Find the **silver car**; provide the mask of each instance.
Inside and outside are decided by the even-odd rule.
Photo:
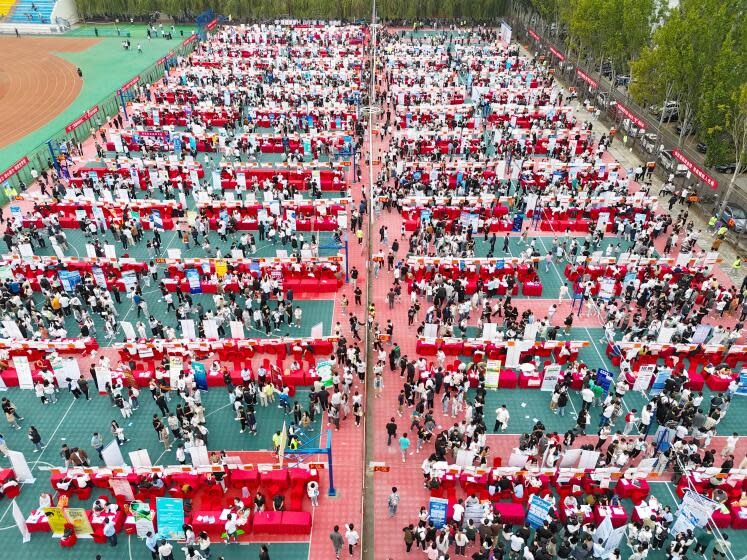
[[[724,208],[720,218],[723,223],[729,223],[732,219],[734,223],[733,231],[737,232],[742,232],[746,230],[747,224],[747,214],[743,208],[734,204],[727,204]]]

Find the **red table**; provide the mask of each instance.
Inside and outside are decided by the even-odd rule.
[[[499,515],[502,522],[514,525],[523,525],[525,521],[525,512],[522,504],[500,502],[495,504],[495,508]]]
[[[741,506],[735,506],[731,508],[731,527],[734,529],[747,529],[747,507]]]
[[[0,470],[0,485],[1,485],[8,481],[12,479],[15,479],[15,474],[13,470],[14,469],[7,468],[5,469]]]
[[[287,469],[279,469],[277,470],[264,471],[260,473],[260,480],[263,486],[274,493],[281,492],[287,489],[289,485]],[[277,489],[273,489],[274,486]]]
[[[26,520],[26,524],[29,532],[50,532],[50,527],[46,517],[43,511],[39,510],[33,510],[30,514]]]
[[[282,514],[282,531],[284,534],[297,535],[303,535],[310,534],[312,518],[310,513],[304,512],[284,511]],[[255,531],[257,531],[256,524],[255,525]]]
[[[713,522],[718,528],[722,529],[727,528],[731,525],[732,521],[732,517],[730,513],[725,513],[717,510],[712,513],[711,518]]]
[[[542,283],[538,282],[525,282],[522,289],[523,295],[528,296],[535,296],[540,297],[542,294]]]
[[[261,534],[282,534],[284,531],[282,524],[282,520],[283,512],[271,511],[267,511],[263,512],[254,513],[252,525],[254,533]]]
[[[575,509],[571,508],[564,508],[560,510],[559,518],[560,516],[561,521],[566,522],[568,518],[572,517],[577,515]],[[590,509],[583,509],[583,519],[580,520],[582,524],[594,523],[594,512]]]
[[[618,481],[615,487],[615,493],[622,498],[631,499],[636,506],[650,494],[650,487],[648,483],[645,479],[640,479],[632,480],[623,478]]]
[[[231,484],[234,488],[240,488],[244,486],[251,488],[256,488],[259,484],[259,471],[255,469],[234,469],[229,471],[229,477]]]
[[[626,524],[628,520],[627,513],[623,507],[619,506],[614,506],[610,507],[597,505],[594,509],[594,515],[595,523],[599,526],[605,517],[610,516],[612,522],[613,528],[617,528]]]
[[[192,526],[196,534],[198,534],[202,531],[209,532],[207,533],[223,532],[226,520],[222,519],[221,520],[222,510],[202,510],[198,511],[192,512]]]

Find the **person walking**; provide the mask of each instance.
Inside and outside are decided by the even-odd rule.
[[[397,487],[392,487],[392,492],[388,498],[388,505],[389,517],[393,517],[396,515],[399,502],[400,502],[400,498]]]
[[[159,560],[158,545],[158,540],[156,536],[149,530],[146,534],[145,543],[146,548],[150,551],[152,560]]]
[[[399,439],[400,451],[401,449],[402,462],[405,463],[406,461],[407,450],[409,449],[410,445],[410,441],[407,433],[404,433]]]
[[[330,538],[332,542],[336,557],[339,560],[341,551],[344,544],[344,540],[342,535],[340,534],[338,525],[335,525],[332,532],[330,534]]]
[[[358,545],[359,541],[359,536],[358,532],[354,529],[354,524],[350,522],[347,526],[345,537],[347,541],[350,557],[354,557],[354,548]]]

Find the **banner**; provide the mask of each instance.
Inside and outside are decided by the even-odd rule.
[[[596,375],[596,384],[601,386],[607,395],[612,382],[614,378],[613,373],[603,368],[598,368]]]
[[[185,272],[185,276],[189,285],[189,289],[191,294],[197,294],[202,293],[199,271],[195,269],[186,269]]]
[[[127,501],[132,501],[134,497],[131,485],[126,478],[109,478],[109,485],[115,495],[123,498]]]
[[[99,266],[93,266],[91,270],[93,275],[94,281],[98,286],[102,288],[107,289],[107,283],[105,275],[101,267]]]
[[[666,380],[671,377],[671,370],[668,368],[662,368],[657,373],[650,391],[648,395],[652,397],[661,394],[665,385]]]
[[[69,523],[73,525],[75,534],[79,536],[87,536],[93,534],[93,529],[89,520],[85,509],[79,508],[66,508],[63,512]]]
[[[656,369],[655,364],[647,364],[642,366],[641,366],[637,373],[637,376],[632,390],[643,392],[647,391],[650,385]]]
[[[691,530],[694,534],[696,528],[701,528],[706,526],[710,520],[712,513],[718,508],[718,503],[696,492],[689,489],[685,489],[685,493],[679,507],[675,520],[670,529],[670,534],[674,535]]]
[[[215,271],[218,278],[222,278],[227,272],[227,263],[225,259],[219,259],[215,261]]]
[[[12,361],[17,374],[20,389],[33,389],[34,385],[33,378],[27,356],[14,356]]]
[[[317,373],[324,388],[332,387],[332,363],[328,360],[323,360],[318,362],[316,367]]]
[[[542,499],[538,495],[534,494],[530,496],[528,509],[526,517],[526,522],[533,528],[537,528],[543,525],[548,513],[552,506],[552,502]]]
[[[244,326],[242,321],[230,321],[229,326],[230,324],[231,338],[240,339],[245,339]]]
[[[126,294],[130,295],[134,289],[135,290],[138,284],[137,278],[136,274],[134,270],[126,270],[128,271],[123,271],[121,277],[125,287]]]
[[[54,536],[59,536],[63,534],[65,525],[67,521],[64,515],[62,508],[56,507],[43,508],[43,510],[47,519],[50,529]]]
[[[102,451],[102,454],[106,467],[119,467],[126,466],[125,462],[118,444],[116,440],[112,440],[106,445]]]
[[[35,480],[30,469],[23,453],[19,451],[8,450],[8,457],[11,462],[11,465],[14,471],[17,480],[22,483],[33,483]]]
[[[99,112],[99,106],[97,105],[92,108],[88,110],[82,115],[65,127],[65,132],[69,133],[76,129],[89,120]]]
[[[739,383],[736,389],[734,395],[747,396],[747,369],[741,369],[739,377]]]
[[[191,366],[194,373],[194,378],[197,388],[204,391],[208,391],[208,386],[205,366],[199,362],[192,362]]]
[[[135,500],[130,503],[130,510],[135,522],[137,536],[141,538],[146,538],[149,532],[154,533],[154,526],[153,522],[154,516],[149,504],[147,503]]]
[[[182,327],[183,338],[188,339],[196,339],[195,325],[194,320],[190,319],[184,319],[180,321],[181,329]]]
[[[501,360],[488,360],[487,362],[485,376],[485,389],[491,389],[496,390],[498,387],[499,379],[501,368]]]
[[[14,175],[29,163],[28,157],[23,157],[15,163],[10,167],[0,174],[0,183],[4,182]]]
[[[22,537],[22,542],[25,543],[30,541],[30,533],[27,526],[25,517],[23,513],[17,503],[15,498],[12,503],[12,514],[18,528],[21,533]]]
[[[184,516],[183,499],[173,498],[156,497],[156,518],[158,521],[158,537],[162,539],[175,540],[179,540],[184,539],[185,535],[183,530],[184,520]]]
[[[430,520],[436,529],[442,528],[447,524],[448,500],[443,498],[430,497],[429,502],[429,510]]]
[[[70,293],[74,292],[75,288],[81,281],[81,276],[79,271],[74,271],[60,270],[58,273],[63,289],[67,292]]]
[[[557,364],[551,364],[544,369],[544,374],[541,385],[540,390],[543,391],[553,391],[559,379],[561,370],[561,365]]]

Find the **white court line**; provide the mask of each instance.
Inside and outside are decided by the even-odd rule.
[[[55,429],[52,433],[47,440],[46,446],[42,450],[31,468],[32,471],[36,467],[45,451],[48,449],[51,444],[54,437],[69,413],[70,411],[77,401],[77,399],[73,399],[62,418],[60,420]]]

